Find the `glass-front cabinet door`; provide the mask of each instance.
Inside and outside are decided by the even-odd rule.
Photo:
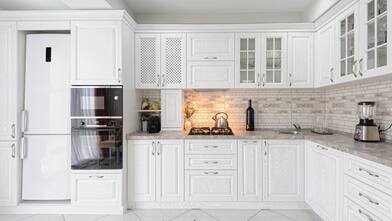
[[[363,30],[362,34],[363,38],[362,45],[363,50],[362,59],[360,59],[359,68],[359,74],[361,75],[372,76],[390,73],[392,64],[391,45],[392,38],[388,30],[392,30],[391,20],[392,2],[389,0],[362,0],[361,5],[361,18],[363,19],[361,22]]]
[[[260,78],[261,78],[260,73],[260,53],[259,38],[259,34],[255,33],[256,34],[250,33],[241,33],[236,35],[236,56],[239,57],[235,59],[236,61],[236,88],[255,88],[260,87],[261,83]]]
[[[261,87],[286,87],[287,81],[287,33],[266,33],[262,35],[262,49],[261,70],[262,74],[261,79]]]

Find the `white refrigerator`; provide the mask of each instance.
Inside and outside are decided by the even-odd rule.
[[[70,35],[66,34],[29,34],[26,39],[26,59],[25,82],[25,106],[22,115],[22,128],[23,136],[21,144],[21,157],[23,161],[22,194],[22,200],[66,200],[70,199],[70,151],[71,147],[70,122],[70,89],[69,85],[70,69]]]

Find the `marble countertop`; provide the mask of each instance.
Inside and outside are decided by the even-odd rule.
[[[264,130],[248,131],[234,130],[235,135],[229,136],[219,135],[215,136],[211,135],[188,135],[181,131],[164,131],[154,134],[140,132],[132,133],[127,135],[128,140],[162,139],[235,139],[239,140],[244,139],[257,139],[261,140],[276,139],[306,139],[317,143],[324,146],[328,147],[360,157],[392,168],[392,143],[387,142],[371,143],[358,142],[354,140],[351,134],[343,133],[336,133],[332,135],[320,135],[313,133],[308,130],[304,130],[301,134],[294,135],[290,134],[281,134],[276,130]]]

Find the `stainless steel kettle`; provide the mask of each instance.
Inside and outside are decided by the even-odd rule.
[[[215,127],[222,129],[225,129],[229,127],[228,118],[228,114],[224,112],[219,112],[217,113],[216,113],[214,117],[211,118],[214,120],[215,120]]]

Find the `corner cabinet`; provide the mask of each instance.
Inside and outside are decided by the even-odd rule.
[[[18,185],[17,184],[17,176],[15,172],[16,170],[16,144],[12,142],[0,142],[0,206],[12,206],[17,204],[16,194]]]
[[[166,89],[181,89],[186,87],[186,35],[181,33],[168,33],[166,34],[136,34],[136,88],[143,89],[157,89],[161,88]]]
[[[121,54],[122,50],[121,37],[121,21],[73,21],[71,24],[71,85],[122,85],[122,67]]]

